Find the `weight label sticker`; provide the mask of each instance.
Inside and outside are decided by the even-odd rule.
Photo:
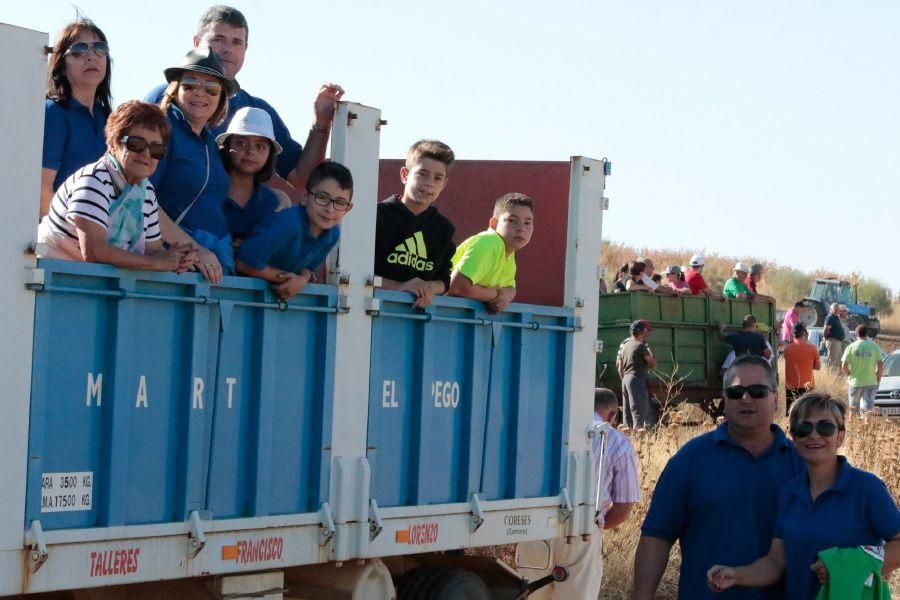
[[[77,511],[90,511],[92,507],[92,494],[93,472],[65,472],[61,473],[42,473],[41,494],[41,513]]]

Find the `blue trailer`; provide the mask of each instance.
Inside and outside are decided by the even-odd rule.
[[[45,34],[0,25],[0,51],[25,56],[12,75],[20,83],[0,105],[3,126],[18,139],[36,142],[2,149],[0,187],[4,339],[0,344],[5,386],[0,433],[6,450],[0,464],[0,596],[66,590],[108,590],[188,598],[195,594],[313,597],[341,592],[352,598],[393,598],[400,579],[423,590],[441,580],[466,580],[498,597],[515,597],[525,585],[512,569],[445,551],[534,540],[593,535],[595,503],[588,438],[597,344],[597,285],[606,162],[578,157],[571,159],[564,301],[562,307],[514,304],[501,314],[489,315],[481,302],[441,297],[425,310],[413,308],[411,294],[381,290],[372,272],[380,110],[342,102],[335,121],[331,155],[354,171],[356,208],[342,226],[342,241],[326,262],[326,280],[283,304],[261,280],[233,277],[214,287],[197,275],[127,271],[104,265],[37,259],[26,251],[33,243],[39,181]]]

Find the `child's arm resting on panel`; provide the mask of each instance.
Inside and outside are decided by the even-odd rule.
[[[263,269],[255,269],[237,259],[236,264],[237,272],[242,275],[255,277],[266,280],[273,284],[273,289],[280,300],[285,301],[298,294],[309,283],[313,272],[306,268],[301,269],[300,273],[294,273],[266,265]]]

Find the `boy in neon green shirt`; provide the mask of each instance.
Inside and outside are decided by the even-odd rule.
[[[464,297],[482,301],[488,303],[488,312],[495,313],[504,310],[514,299],[516,290],[515,283],[516,267],[514,253],[527,245],[531,239],[534,225],[533,200],[525,194],[509,193],[499,198],[495,203],[493,214],[489,222],[489,229],[465,240],[458,248],[452,259],[453,268],[448,295]]]

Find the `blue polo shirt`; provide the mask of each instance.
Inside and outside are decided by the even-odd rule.
[[[314,272],[320,266],[339,239],[340,231],[339,225],[324,231],[318,237],[314,236],[310,230],[306,209],[301,206],[295,206],[272,214],[263,220],[242,243],[238,252],[237,259],[253,269],[262,270],[266,265],[298,274],[304,267]]]
[[[205,231],[218,240],[228,235],[228,228],[222,206],[230,189],[230,179],[222,163],[218,148],[208,128],[204,128],[199,136],[192,131],[186,118],[180,109],[173,104],[167,114],[172,130],[166,154],[159,162],[156,170],[150,179],[156,190],[159,204],[174,222],[187,207],[192,206],[179,225],[189,232]]]
[[[257,183],[252,196],[243,208],[232,198],[227,197],[223,207],[229,231],[233,239],[244,239],[253,231],[254,227],[266,217],[275,212],[278,205],[278,198],[272,190],[261,184]]]
[[[66,102],[60,102],[46,98],[42,167],[56,171],[53,187],[54,191],[70,176],[83,166],[97,161],[106,152],[105,129],[108,116],[103,110],[98,102],[94,102],[93,113],[73,97]]]
[[[774,443],[758,458],[738,445],[728,432],[727,424],[723,423],[713,431],[696,437],[683,446],[669,461],[658,481],[642,529],[642,535],[680,543],[682,557],[678,597],[693,599],[780,599],[784,597],[780,584],[766,589],[732,588],[718,595],[710,591],[706,582],[706,571],[715,564],[742,565],[750,563],[767,554],[772,540],[776,521],[778,495],[784,485],[805,471],[805,467],[794,447],[779,427],[773,425]]]
[[[213,138],[225,132],[232,117],[239,108],[250,107],[258,108],[267,112],[272,119],[275,137],[284,150],[276,157],[276,171],[281,177],[286,178],[296,165],[302,151],[302,146],[292,138],[288,128],[275,109],[268,103],[262,99],[251,95],[240,88],[229,100],[228,114],[224,123],[212,130]],[[145,98],[147,102],[157,104],[161,101],[166,85],[160,85],[149,92]]]
[[[900,533],[900,512],[884,483],[875,475],[851,466],[845,457],[839,456],[839,472],[833,485],[812,502],[807,475],[803,475],[788,483],[781,492],[778,505],[778,516],[774,537],[782,539],[785,545],[787,597],[793,600],[814,600],[821,586],[809,567],[817,560],[818,552],[832,547],[849,548],[864,545],[880,545]]]

